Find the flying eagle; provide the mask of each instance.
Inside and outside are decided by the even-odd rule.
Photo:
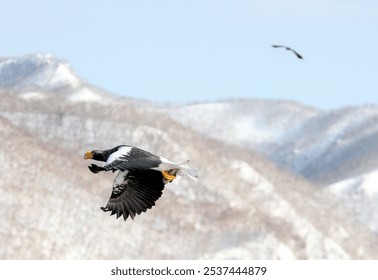
[[[186,176],[196,181],[198,176],[196,169],[192,169],[187,166],[187,162],[183,164],[178,164],[156,155],[133,146],[125,145],[120,145],[108,150],[97,150],[89,151],[84,154],[84,159],[91,159],[105,162],[105,166],[100,166],[92,164],[88,167],[91,172],[96,173],[103,171],[118,171],[117,175],[115,176],[110,197],[106,206],[101,208],[104,212],[111,211],[111,215],[116,214],[117,220],[121,215],[125,220],[130,216],[133,220],[137,213],[138,215],[155,205],[155,201],[159,199],[166,184],[171,182],[175,179],[177,175]]]
[[[298,57],[296,58],[303,59],[303,57],[297,52],[291,48],[286,46],[280,45],[272,45],[272,47],[277,48],[284,48],[289,51],[291,51]]]

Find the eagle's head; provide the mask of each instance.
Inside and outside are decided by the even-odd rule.
[[[109,156],[108,154],[104,153],[104,151],[96,150],[92,150],[94,151],[89,151],[85,152],[84,157],[84,159],[91,159],[99,161],[106,161]]]

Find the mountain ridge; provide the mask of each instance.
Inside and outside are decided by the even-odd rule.
[[[336,174],[333,169],[341,162],[334,162],[341,155],[346,154],[347,150],[354,150],[356,159],[360,162],[360,166],[354,167],[359,170],[354,175],[362,174],[371,171],[367,166],[362,166],[362,161],[373,161],[376,167],[378,163],[374,161],[374,157],[360,149],[351,149],[354,140],[373,142],[378,129],[376,122],[378,115],[378,107],[374,105],[348,107],[330,111],[323,111],[297,103],[288,101],[278,101],[246,99],[241,101],[217,102],[191,105],[183,105],[176,108],[161,109],[166,113],[183,124],[211,137],[221,139],[248,149],[260,152],[283,168],[287,168],[296,174],[304,177],[316,183],[327,184],[347,178],[351,174],[341,174],[333,180],[325,175],[327,171],[323,168],[317,171],[316,167],[324,167]],[[329,157],[328,164],[318,166],[317,161],[323,161],[325,157]],[[221,119],[224,114],[227,119]],[[357,135],[357,131],[364,132]]]

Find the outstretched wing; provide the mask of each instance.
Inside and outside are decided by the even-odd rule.
[[[298,52],[291,48],[287,46],[281,45],[272,45],[272,47],[277,48],[284,48],[289,51],[291,51],[298,57],[296,58],[303,59],[303,58]]]
[[[111,211],[111,215],[116,214],[117,219],[118,218],[123,215],[124,221],[130,216],[133,220],[137,213],[139,215],[151,208],[160,197],[164,188],[163,176],[160,171],[150,170],[133,170],[131,171],[119,172],[114,181],[112,193],[106,206],[101,208],[104,211]]]
[[[123,171],[128,170],[134,170],[139,169],[144,170],[157,167],[162,163],[160,157],[148,152],[135,147],[125,147],[121,148],[110,156],[104,167],[107,170],[119,170]]]
[[[299,53],[294,50],[290,48],[290,49],[299,59],[303,59],[303,58]]]
[[[286,48],[286,46],[280,45],[272,45],[272,47],[277,48]]]

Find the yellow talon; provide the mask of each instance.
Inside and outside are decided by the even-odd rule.
[[[169,181],[169,182],[173,181],[176,177],[176,175],[168,173],[170,172],[168,171],[162,171],[162,173],[163,177]]]

